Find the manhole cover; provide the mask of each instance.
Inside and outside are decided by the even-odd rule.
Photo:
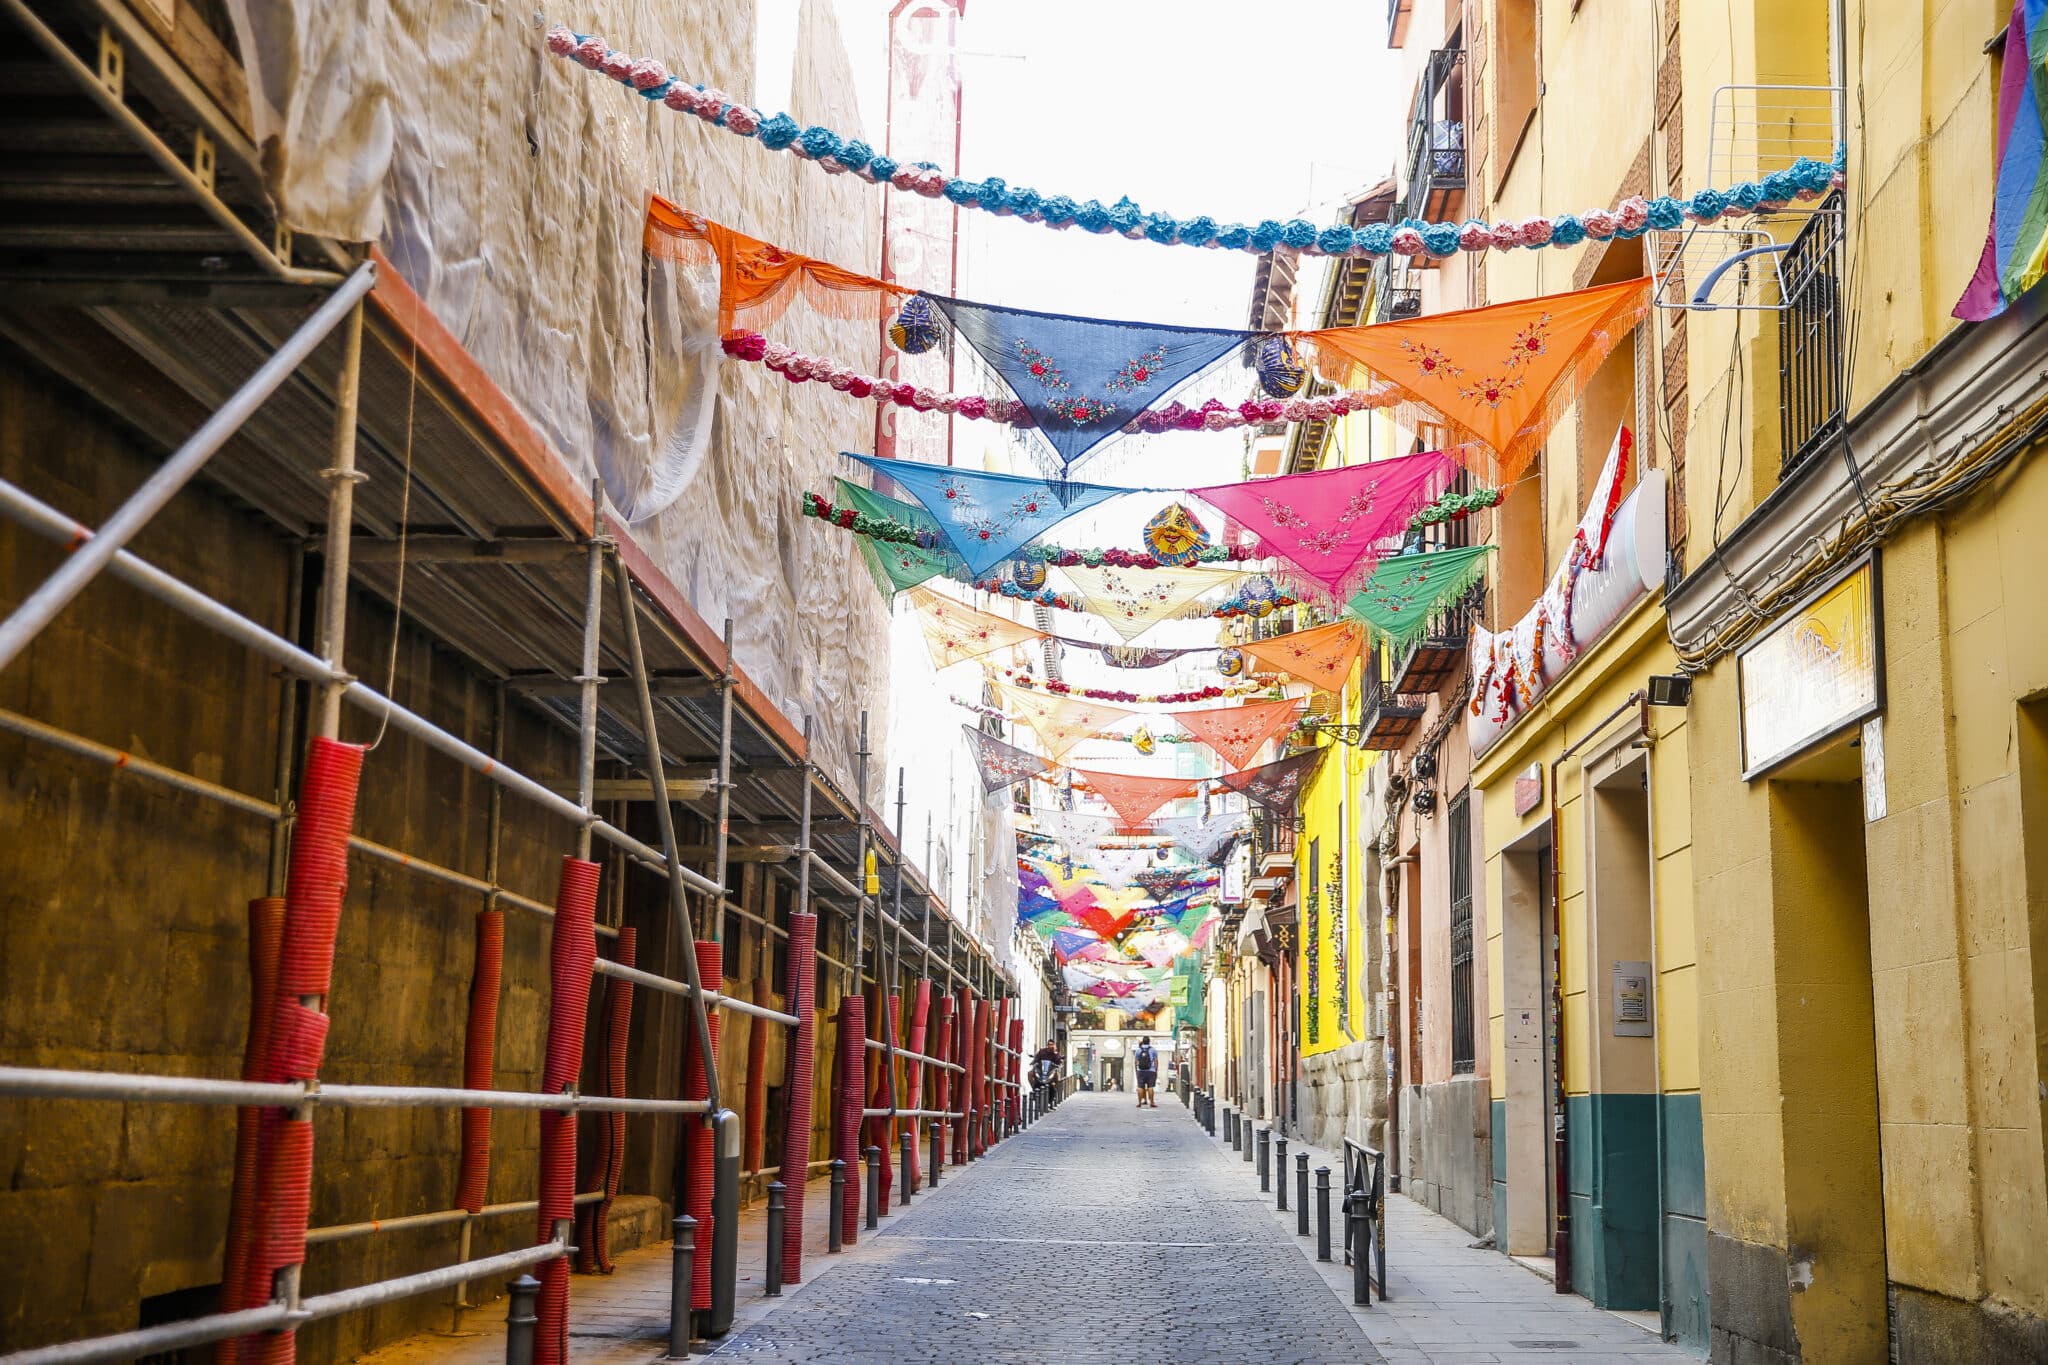
[[[1510,1345],[1520,1349],[1541,1350],[1558,1350],[1579,1349],[1580,1343],[1569,1340],[1517,1340],[1509,1342]]]

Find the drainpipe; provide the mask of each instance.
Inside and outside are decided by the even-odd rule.
[[[1557,776],[1563,764],[1632,707],[1638,714],[1638,725],[1647,731],[1648,691],[1639,688],[1550,763],[1548,793],[1552,853],[1550,887],[1553,934],[1551,948],[1552,1010],[1556,1025],[1553,1100],[1556,1108],[1553,1144],[1555,1223],[1553,1243],[1554,1289],[1557,1294],[1573,1293],[1570,1274],[1571,1217],[1569,1201],[1567,1097],[1564,1064],[1561,954],[1562,932],[1561,909],[1562,834],[1557,797]]]

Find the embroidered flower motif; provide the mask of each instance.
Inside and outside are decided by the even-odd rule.
[[[1455,378],[1463,374],[1462,367],[1453,363],[1441,348],[1407,339],[1403,339],[1400,344],[1403,350],[1408,353],[1420,374],[1426,378]]]
[[[1339,524],[1347,524],[1354,520],[1368,516],[1375,507],[1376,482],[1353,494],[1346,502],[1338,518]]]
[[[1489,407],[1498,408],[1501,403],[1524,387],[1524,381],[1521,377],[1510,374],[1498,377],[1489,376],[1460,387],[1458,396],[1466,401],[1483,403]]]
[[[1285,503],[1277,503],[1269,496],[1262,496],[1261,501],[1263,509],[1276,527],[1291,530],[1306,530],[1309,526],[1308,520]]]
[[[1100,423],[1114,416],[1117,411],[1115,406],[1103,400],[1079,396],[1071,398],[1061,398],[1050,401],[1047,405],[1049,411],[1064,419],[1079,425]]]
[[[1166,360],[1166,347],[1162,344],[1126,362],[1120,371],[1105,382],[1105,389],[1115,393],[1129,393],[1150,383]]]
[[[1511,368],[1532,361],[1536,357],[1546,354],[1551,314],[1545,313],[1516,334],[1507,364]]]
[[[1334,553],[1348,542],[1351,534],[1348,530],[1333,527],[1312,532],[1303,536],[1300,541],[1300,546],[1315,553],[1327,556]]]
[[[1062,370],[1052,358],[1023,339],[1016,339],[1015,346],[1018,358],[1024,365],[1028,373],[1050,392],[1063,392],[1070,388]]]

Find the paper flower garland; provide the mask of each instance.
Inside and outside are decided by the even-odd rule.
[[[988,420],[1022,428],[1036,425],[1024,404],[1014,399],[954,394],[887,380],[826,358],[808,355],[769,341],[757,332],[734,332],[721,340],[725,354],[737,360],[764,364],[792,383],[821,382],[853,397],[978,420]],[[1352,412],[1393,406],[1404,400],[1393,384],[1381,384],[1367,390],[1346,390],[1310,399],[1249,400],[1230,407],[1213,398],[1197,409],[1175,402],[1139,413],[1121,429],[1128,434],[1157,434],[1173,431],[1225,430],[1284,421],[1326,420]]]
[[[545,34],[548,51],[615,80],[647,99],[778,151],[903,192],[1060,229],[1074,228],[1151,242],[1267,254],[1282,246],[1309,255],[1379,258],[1391,255],[1440,258],[1464,252],[1576,246],[1586,240],[1610,240],[1781,209],[1793,202],[1817,199],[1838,183],[1846,165],[1846,146],[1838,148],[1832,164],[1802,157],[1791,166],[1725,189],[1704,188],[1685,198],[1632,196],[1615,206],[1489,225],[1481,221],[1324,226],[1301,218],[1224,224],[1204,215],[1185,219],[1145,210],[1126,196],[1110,206],[1021,187],[1012,190],[1000,177],[974,181],[948,175],[928,163],[905,164],[819,125],[801,126],[785,112],[767,116],[712,89],[675,77],[658,61],[613,50],[602,39],[557,25]]]

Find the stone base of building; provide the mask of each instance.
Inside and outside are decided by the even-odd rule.
[[[1338,1151],[1346,1138],[1381,1151],[1386,1151],[1386,1076],[1384,1047],[1368,1040],[1302,1059],[1298,1091],[1297,1129],[1302,1137],[1325,1150]]]
[[[1493,1232],[1492,1144],[1490,1090],[1486,1078],[1466,1075],[1442,1082],[1402,1088],[1399,1110],[1399,1168],[1406,1194],[1481,1238]]]
[[[1968,1302],[1908,1286],[1892,1284],[1888,1287],[1893,1360],[1942,1364],[1980,1361],[1984,1365],[2017,1365],[2048,1360],[2048,1320],[1990,1301]]]

